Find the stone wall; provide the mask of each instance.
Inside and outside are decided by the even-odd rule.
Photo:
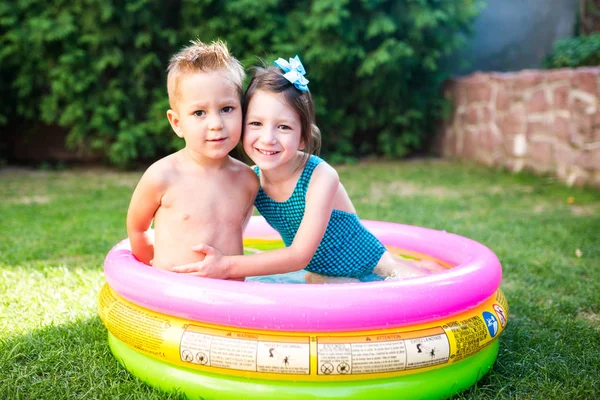
[[[445,87],[445,96],[452,101],[452,114],[450,119],[444,122],[440,145],[440,150],[443,156],[475,160],[490,166],[504,166],[516,172],[525,168],[537,172],[554,174],[570,185],[588,185],[600,187],[600,68],[587,68],[547,70],[526,70],[514,73],[476,73],[466,77],[450,80]]]

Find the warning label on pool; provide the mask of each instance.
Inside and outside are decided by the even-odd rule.
[[[454,362],[461,360],[474,354],[490,343],[491,336],[482,317],[478,316],[474,316],[464,320],[449,323],[443,326],[453,337],[455,351],[452,357]]]
[[[148,315],[144,313],[140,313],[138,309],[130,304],[117,301],[119,300],[111,290],[103,290],[100,294],[99,301],[102,312],[103,311],[101,315],[105,324],[116,337],[134,348],[157,357],[164,357],[163,347],[164,343],[163,337],[164,333],[170,326],[168,322],[168,318],[162,318],[157,315]],[[137,329],[129,329],[133,324]]]
[[[446,366],[477,354],[496,340],[508,324],[508,305],[501,292],[476,308],[454,317],[413,327],[356,332],[285,332],[248,329],[193,322],[147,310],[122,298],[105,284],[99,296],[100,317],[114,338],[136,351],[167,362],[188,368],[227,375],[293,381],[347,381],[395,376]]]
[[[180,351],[181,361],[199,365],[238,370],[269,373],[310,375],[310,352],[309,337],[292,337],[261,335],[212,329],[190,325],[185,330],[181,338]]]
[[[412,339],[406,341],[407,349],[407,361],[408,359],[407,369],[420,368],[427,367],[448,362],[450,354],[450,350],[448,338],[444,333],[430,336]]]
[[[324,375],[364,374],[401,371],[414,368],[421,368],[448,362],[450,350],[447,336],[441,328],[434,328],[425,330],[379,335],[348,337],[317,337],[317,352],[318,374]]]

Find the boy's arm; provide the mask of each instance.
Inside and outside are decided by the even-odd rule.
[[[254,210],[254,202],[256,198],[259,188],[260,184],[257,176],[251,169],[248,173],[249,175],[248,182],[249,206],[245,217],[243,223],[243,230],[245,230]]]
[[[339,178],[335,170],[326,164],[321,164],[314,171],[308,191],[304,216],[295,238],[291,246],[257,254],[236,256],[223,256],[216,250],[210,246],[202,245],[195,247],[195,251],[204,252],[207,257],[201,262],[173,268],[175,272],[185,272],[196,275],[214,278],[227,279],[249,276],[258,276],[290,272],[300,270],[306,267],[314,255],[321,241],[330,219],[335,196],[339,187]]]
[[[153,218],[160,204],[163,193],[163,180],[157,169],[151,166],[142,177],[135,190],[132,196],[127,215],[127,231],[131,246],[133,255],[140,261],[150,266],[154,256],[154,245],[147,232],[150,227]]]

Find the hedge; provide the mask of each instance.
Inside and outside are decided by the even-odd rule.
[[[559,40],[554,43],[551,53],[544,59],[544,68],[574,68],[588,66],[600,66],[600,33],[595,33],[588,36],[581,36]]]
[[[324,135],[324,151],[333,161],[368,154],[400,156],[420,147],[444,111],[444,102],[439,85],[448,75],[441,62],[462,43],[482,5],[482,0],[296,0],[231,0],[227,1],[195,0],[141,0],[121,1],[89,0],[0,0],[0,88],[3,100],[0,106],[0,124],[9,125],[19,121],[57,125],[68,129],[68,145],[74,149],[102,152],[111,164],[127,167],[142,159],[152,159],[181,147],[181,141],[171,132],[165,116],[168,107],[165,71],[170,55],[194,38],[209,41],[219,38],[227,42],[233,52],[247,66],[281,57],[300,56],[307,70],[311,91],[317,103],[317,121]]]

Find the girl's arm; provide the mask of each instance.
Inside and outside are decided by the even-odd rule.
[[[307,191],[305,213],[293,243],[288,247],[251,255],[225,256],[212,247],[205,245],[196,246],[193,250],[205,253],[206,257],[203,261],[173,268],[174,272],[183,272],[205,277],[225,279],[276,274],[301,270],[307,266],[319,246],[330,219],[334,200],[340,184],[337,172],[327,164],[321,163],[315,168]]]
[[[128,209],[126,225],[133,255],[140,261],[150,266],[154,256],[154,248],[153,243],[147,232],[150,227],[151,223],[156,211],[160,205],[162,194],[162,180],[156,168],[150,167],[148,171],[143,175],[134,192]]]

